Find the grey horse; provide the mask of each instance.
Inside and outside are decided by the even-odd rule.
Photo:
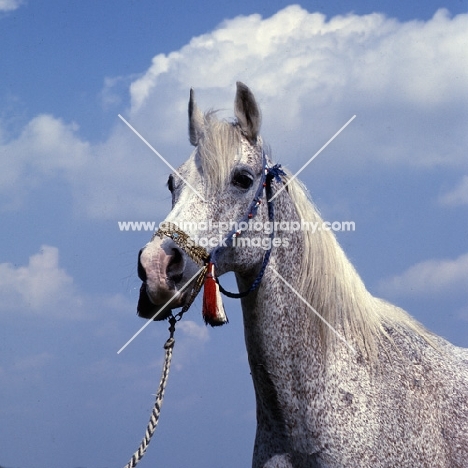
[[[256,399],[257,427],[252,466],[256,468],[366,467],[468,467],[468,350],[457,347],[431,333],[401,309],[371,295],[339,245],[332,231],[307,229],[312,223],[323,223],[303,185],[286,171],[271,180],[269,205],[263,190],[251,224],[241,232],[242,244],[230,242],[221,249],[209,241],[226,236],[235,222],[244,219],[267,169],[273,166],[260,135],[260,110],[248,86],[238,82],[235,100],[235,121],[220,120],[215,112],[201,113],[191,92],[189,107],[189,138],[195,149],[189,158],[168,180],[174,206],[164,222],[184,225],[185,234],[216,251],[216,278],[229,271],[234,271],[239,291],[251,291],[241,299],[246,345]],[[175,308],[183,306],[189,299],[190,287],[178,293],[200,268],[173,239],[156,236],[139,253],[139,274],[143,281],[138,309],[139,316],[148,318],[169,299],[173,300],[160,317],[165,317]],[[269,212],[271,203],[274,207],[274,216]]]

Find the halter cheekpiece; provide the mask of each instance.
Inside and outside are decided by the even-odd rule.
[[[154,235],[162,238],[166,236],[170,238],[194,261],[202,267],[200,272],[196,279],[188,301],[180,312],[170,317],[179,321],[191,305],[203,286],[204,287],[202,315],[205,323],[214,326],[219,326],[229,322],[224,310],[220,293],[232,298],[241,298],[246,296],[257,288],[260,284],[269,261],[273,244],[274,234],[273,227],[269,233],[270,241],[269,248],[265,252],[262,264],[256,278],[247,290],[235,293],[225,290],[221,285],[215,272],[217,258],[226,248],[232,247],[238,237],[242,235],[242,229],[232,229],[226,236],[223,243],[213,249],[209,254],[204,247],[198,245],[184,232],[175,225],[169,223],[163,228],[159,228]],[[244,217],[237,223],[237,227],[252,220],[257,214],[259,207],[262,203],[264,191],[267,204],[269,221],[273,223],[274,219],[274,207],[272,199],[272,184],[273,180],[279,183],[285,174],[280,165],[269,166],[264,151],[262,157],[262,172],[260,182],[253,199]]]

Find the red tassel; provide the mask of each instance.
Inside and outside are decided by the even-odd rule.
[[[219,286],[215,279],[214,268],[214,264],[209,262],[207,271],[204,282],[203,305],[202,313],[205,323],[214,326],[219,326],[228,322],[228,320],[223,307],[222,298],[219,290]]]

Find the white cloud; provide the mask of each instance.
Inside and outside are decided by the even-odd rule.
[[[76,123],[66,124],[60,119],[44,114],[36,117],[29,122],[15,139],[0,141],[0,210],[14,210],[20,208],[34,191],[58,178],[67,181],[74,195],[75,211],[93,218],[124,217],[130,214],[149,212],[154,203],[153,178],[158,169],[154,164],[155,156],[150,153],[139,139],[122,124],[118,125],[113,133],[104,143],[92,145],[79,137]],[[149,172],[143,165],[144,161],[152,164],[153,172]],[[135,164],[135,155],[142,155],[142,165]],[[160,191],[167,192],[161,183]]]
[[[0,0],[0,12],[4,12],[13,11],[19,8],[24,2],[23,0]]]
[[[83,299],[79,294],[71,276],[69,276],[65,270],[59,266],[59,253],[56,247],[43,245],[38,253],[31,256],[28,265],[17,267],[9,263],[0,263],[0,312],[4,314],[21,313],[44,317],[49,316],[56,317],[79,318],[83,316]]]
[[[468,51],[465,46],[468,39],[468,15],[449,16],[448,11],[440,10],[429,20],[402,23],[379,14],[338,16],[327,20],[323,14],[309,12],[298,6],[290,6],[265,19],[258,15],[242,16],[226,21],[212,32],[194,38],[180,50],[155,56],[149,69],[130,86],[131,105],[130,116],[132,123],[172,160],[183,161],[190,151],[186,141],[186,113],[188,89],[194,87],[202,109],[214,106],[223,110],[222,115],[232,116],[232,104],[236,80],[242,80],[252,88],[261,105],[264,119],[263,134],[282,163],[295,170],[324,143],[355,113],[357,118],[326,152],[335,152],[336,158],[322,156],[324,170],[346,175],[351,171],[360,171],[366,166],[366,177],[371,176],[368,165],[392,165],[459,170],[467,166],[468,88],[464,85],[468,80]]]
[[[212,32],[196,37],[178,51],[155,56],[149,69],[129,86],[131,108],[119,110],[151,144],[175,165],[185,161],[191,150],[187,141],[187,104],[189,87],[195,87],[201,108],[215,106],[226,110],[231,117],[236,79],[243,81],[253,89],[263,110],[265,137],[282,163],[295,170],[354,114],[358,117],[333,143],[322,157],[324,171],[344,174],[369,168],[371,160],[375,167],[388,164],[457,170],[467,168],[468,72],[468,15],[449,16],[448,11],[440,10],[429,20],[402,23],[379,14],[338,16],[328,19],[320,13],[311,13],[298,6],[289,6],[267,19],[259,15],[241,16],[224,22]],[[169,208],[169,198],[164,186],[169,170],[115,115],[116,124],[108,139],[96,145],[79,138],[76,126],[47,115],[39,115],[28,124],[18,138],[0,144],[0,194],[3,198],[2,208],[19,207],[29,192],[58,176],[68,180],[73,192],[76,210],[94,218],[161,217]],[[129,78],[107,78],[102,97],[107,104],[118,102],[117,88]]]
[[[178,327],[184,335],[197,341],[203,343],[207,342],[209,339],[209,335],[207,327],[203,325],[200,325],[193,321],[189,320],[179,321]]]
[[[439,198],[439,202],[443,205],[452,206],[464,205],[468,205],[468,177],[466,174],[462,179],[458,186],[457,185],[454,189],[443,195]]]
[[[90,147],[89,143],[81,141],[76,134],[78,128],[76,124],[66,124],[50,115],[43,114],[36,117],[29,122],[16,139],[0,142],[0,184],[0,193],[3,197],[2,208],[14,209],[20,206],[28,192],[57,176],[72,178],[80,166],[84,166],[89,158]]]
[[[155,130],[158,141],[171,138],[175,143],[185,131],[185,120],[175,116],[185,112],[187,89],[193,85],[207,104],[231,109],[235,80],[240,79],[253,88],[263,107],[265,130],[277,153],[298,154],[298,144],[312,152],[355,113],[359,118],[347,131],[348,142],[354,143],[352,165],[370,159],[385,163],[413,164],[425,166],[444,165],[466,165],[466,129],[468,94],[465,84],[468,80],[468,51],[465,46],[468,36],[468,14],[450,18],[446,10],[439,10],[431,20],[402,23],[379,14],[338,16],[327,20],[323,14],[310,13],[298,6],[289,6],[270,18],[263,19],[258,15],[236,18],[225,22],[213,32],[195,38],[179,51],[166,55],[157,55],[148,71],[131,85],[132,118],[149,133],[154,127],[164,129],[164,136]]]
[[[0,263],[0,316],[13,316],[21,314],[33,317],[74,320],[90,320],[99,319],[102,323],[94,328],[96,335],[101,336],[108,336],[114,333],[113,327],[116,315],[128,315],[128,311],[135,310],[135,304],[122,294],[108,295],[110,294],[90,295],[85,294],[74,280],[60,264],[59,251],[57,247],[42,245],[37,253],[30,256],[27,265],[19,266],[8,263]]]
[[[466,294],[466,287],[468,275],[468,252],[454,260],[447,259],[439,260],[430,260],[419,263],[411,267],[401,274],[381,281],[379,287],[380,292],[391,297],[400,296],[422,295],[431,296],[452,293],[459,293]]]

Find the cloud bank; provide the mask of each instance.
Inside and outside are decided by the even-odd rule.
[[[407,296],[437,296],[451,294],[459,292],[466,294],[466,284],[468,276],[468,253],[453,260],[448,259],[430,260],[419,263],[411,267],[401,274],[381,281],[379,286],[379,290],[390,297]]]
[[[274,156],[294,171],[320,147],[355,113],[359,117],[328,150],[324,166],[331,173],[361,173],[372,164],[416,168],[421,171],[439,168],[466,172],[468,168],[467,152],[468,74],[468,15],[450,16],[446,10],[440,10],[428,21],[400,22],[380,14],[337,16],[329,19],[319,13],[311,13],[298,6],[289,6],[267,19],[259,15],[241,16],[224,22],[212,32],[196,37],[178,51],[155,55],[148,70],[132,81],[129,89],[130,109],[116,109],[116,124],[106,141],[93,145],[79,136],[77,126],[50,115],[40,115],[31,120],[17,138],[0,140],[0,183],[1,209],[20,208],[31,193],[57,177],[67,180],[73,193],[76,211],[90,218],[161,217],[170,206],[164,185],[169,171],[117,117],[121,112],[155,148],[176,165],[187,158],[191,150],[187,140],[186,108],[189,88],[195,87],[201,108],[213,106],[228,110],[221,115],[233,115],[232,104],[236,80],[244,81],[253,89],[263,110],[264,135],[274,150]],[[125,77],[106,80],[107,93],[112,96],[112,83],[125,82]],[[463,181],[460,195],[447,196],[446,204],[465,198]],[[120,100],[114,95],[110,106]]]

